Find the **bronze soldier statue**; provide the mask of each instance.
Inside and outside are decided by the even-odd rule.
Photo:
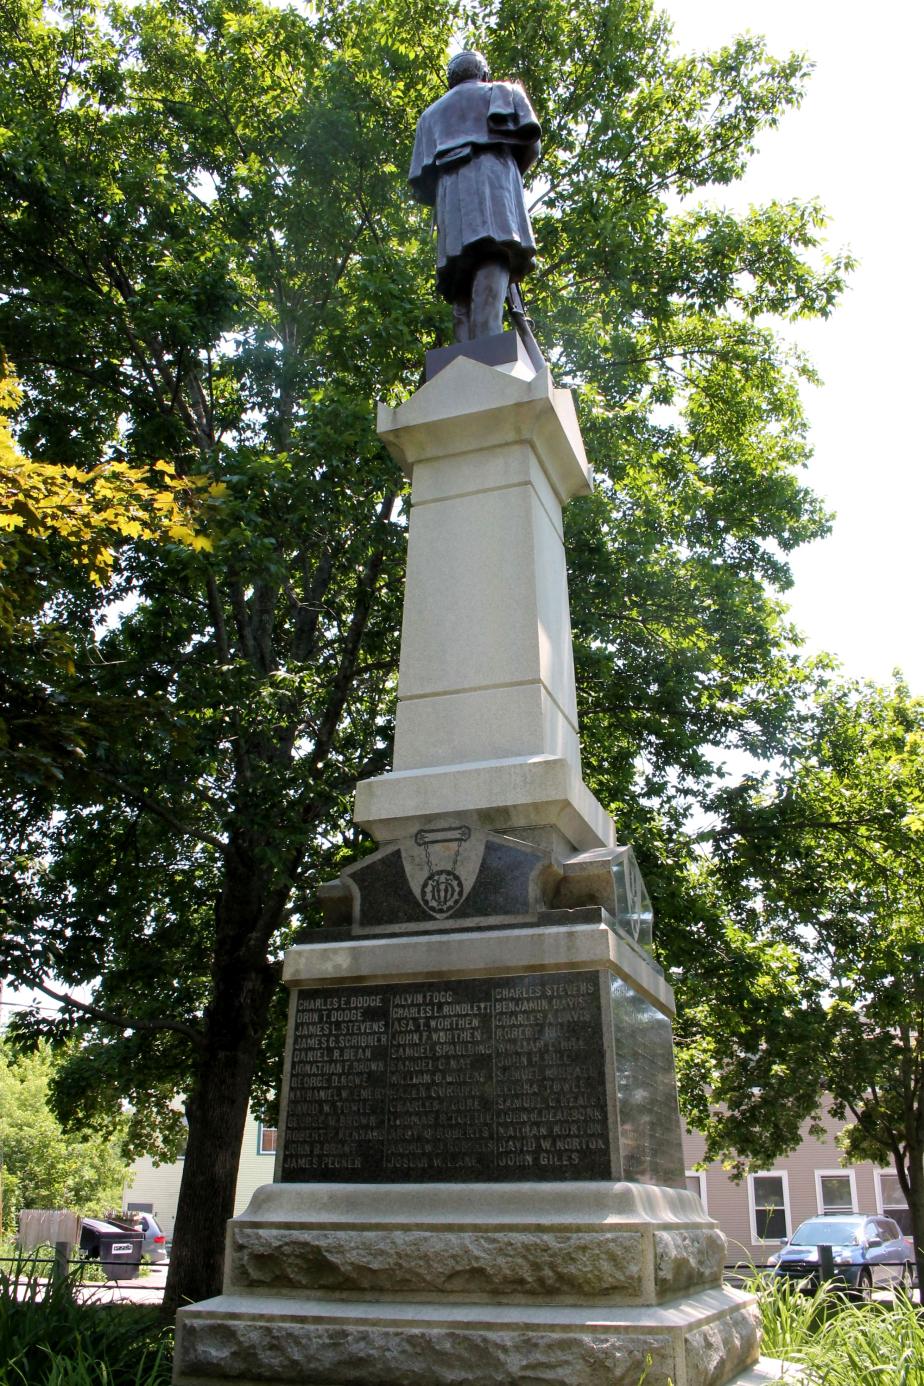
[[[536,248],[524,197],[523,176],[539,156],[541,129],[524,90],[516,82],[492,82],[486,60],[480,53],[464,50],[448,63],[448,92],[425,110],[418,122],[409,180],[417,200],[434,207],[437,230],[437,288],[453,304],[455,339],[460,342],[503,331],[503,306],[508,293],[521,335],[528,330],[516,286],[534,264]]]

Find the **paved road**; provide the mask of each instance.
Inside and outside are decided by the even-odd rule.
[[[149,1267],[149,1275],[132,1280],[101,1283],[85,1282],[75,1287],[75,1297],[82,1302],[103,1304],[127,1302],[143,1304],[158,1304],[162,1301],[166,1282],[167,1264]],[[20,1300],[33,1297],[29,1282],[23,1279],[18,1282],[17,1293]],[[37,1282],[40,1286],[48,1283],[47,1277],[38,1277]]]
[[[114,1303],[127,1302],[143,1304],[158,1304],[162,1301],[166,1279],[168,1264],[163,1264],[149,1267],[149,1275],[129,1280],[110,1281],[105,1284],[83,1284],[78,1291],[79,1298],[85,1302],[102,1303]]]

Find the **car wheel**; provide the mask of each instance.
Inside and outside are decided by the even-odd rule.
[[[900,1276],[896,1286],[896,1293],[905,1296],[906,1298],[911,1296],[913,1284],[913,1272],[911,1267],[908,1263],[904,1263],[902,1267]]]
[[[869,1303],[872,1298],[872,1277],[869,1270],[862,1270],[858,1279],[857,1284],[856,1296],[859,1300],[865,1303]]]

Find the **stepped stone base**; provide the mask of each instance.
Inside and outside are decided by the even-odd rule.
[[[647,1386],[719,1386],[755,1360],[758,1339],[749,1298],[728,1290],[710,1290],[665,1308],[588,1310],[580,1306],[439,1304],[401,1301],[366,1303],[303,1300],[264,1296],[223,1296],[182,1313],[176,1386],[221,1381],[243,1386],[272,1382],[298,1383],[302,1386],[422,1386],[522,1386],[638,1386],[643,1376]]]
[[[256,1386],[272,1382],[322,1386],[640,1386],[724,1386],[758,1363],[758,1328],[754,1298],[720,1285],[725,1241],[695,1196],[684,1190],[622,1183],[583,1183],[457,1185],[274,1185],[258,1190],[248,1210],[229,1225],[224,1295],[179,1311],[175,1386]],[[766,1374],[741,1378],[741,1386],[775,1379]]]

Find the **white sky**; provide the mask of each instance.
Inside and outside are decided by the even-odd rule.
[[[924,501],[924,449],[919,418],[924,292],[922,258],[921,68],[924,61],[924,4],[919,0],[883,0],[876,7],[840,0],[660,0],[674,22],[674,38],[685,51],[715,47],[746,30],[765,35],[774,55],[804,50],[817,65],[805,101],[776,131],[767,132],[743,184],[717,190],[717,200],[735,207],[777,198],[818,197],[830,213],[829,241],[833,250],[847,245],[860,260],[845,299],[828,321],[801,325],[789,332],[809,353],[824,381],[823,389],[805,388],[815,453],[807,480],[836,513],[833,535],[793,556],[796,585],[790,596],[793,615],[814,648],[839,655],[849,673],[885,681],[898,665],[916,693],[924,695],[924,645],[920,634],[919,599]]]

